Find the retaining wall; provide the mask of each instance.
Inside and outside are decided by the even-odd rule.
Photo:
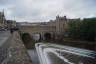
[[[31,60],[29,56],[23,43],[21,40],[20,35],[19,36],[18,32],[14,32],[14,33],[10,35],[6,41],[4,42],[2,46],[0,46],[0,64],[32,64]]]

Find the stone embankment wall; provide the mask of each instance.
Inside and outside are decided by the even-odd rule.
[[[23,43],[21,40],[20,35],[19,36],[18,32],[15,32],[11,35],[10,36],[6,41],[7,42],[3,42],[5,43],[0,47],[0,64],[32,64],[31,60],[29,56]]]

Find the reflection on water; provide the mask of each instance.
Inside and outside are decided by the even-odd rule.
[[[32,35],[34,40],[37,41],[40,39],[40,34],[34,34]]]
[[[32,64],[40,64],[38,58],[38,54],[37,56],[36,50],[32,49],[28,50],[28,53],[31,58],[32,62]]]

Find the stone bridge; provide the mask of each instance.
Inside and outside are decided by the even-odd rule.
[[[39,25],[35,25],[37,26],[22,26],[18,27],[21,33],[27,33],[34,37],[35,36],[36,38],[36,34],[38,36],[40,36],[40,38],[45,39],[46,37],[53,38],[56,36],[56,27],[54,26],[47,26],[43,25],[45,26]]]

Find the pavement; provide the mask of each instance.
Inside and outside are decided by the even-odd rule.
[[[0,64],[3,62],[4,62],[4,61],[7,57],[7,51],[8,53],[7,48],[8,50],[7,46],[8,48],[8,43],[6,43],[7,39],[9,39],[10,35],[10,32],[8,31],[0,31]]]
[[[9,31],[0,31],[0,64],[32,64],[32,62],[29,56],[23,43],[21,39],[19,34],[17,33],[19,32],[15,32],[12,34],[11,35]]]
[[[2,46],[5,41],[9,38],[10,34],[10,32],[8,31],[0,31],[0,46]]]

